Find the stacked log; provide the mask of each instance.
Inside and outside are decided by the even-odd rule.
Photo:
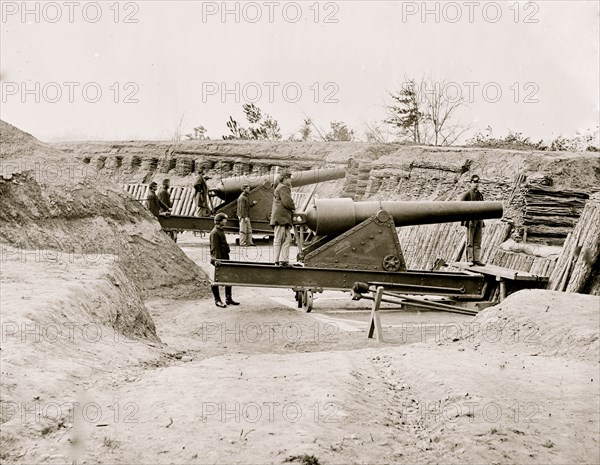
[[[561,244],[572,230],[581,214],[586,201],[590,197],[587,193],[571,190],[560,190],[552,189],[541,186],[530,186],[524,194],[525,206],[523,221],[528,240],[544,240],[550,243]]]
[[[162,158],[158,163],[158,172],[164,174],[168,173],[170,169],[170,160],[167,158]]]
[[[368,183],[366,192],[365,197],[369,197],[376,194],[380,189],[382,187],[383,181],[383,177],[378,175],[371,175]]]
[[[348,197],[355,199],[357,189],[358,177],[358,168],[357,164],[352,162],[348,167],[344,185],[342,190],[341,197]]]
[[[158,163],[158,158],[144,158],[142,162],[142,170],[145,172],[153,172],[156,170]]]
[[[176,172],[178,176],[185,176],[193,172],[193,160],[190,158],[184,157],[180,157],[176,159]]]
[[[596,193],[588,200],[577,224],[573,230],[567,237],[563,246],[563,250],[550,277],[548,288],[552,290],[575,292],[581,292],[586,286],[594,268],[599,260],[600,250],[600,194]]]
[[[137,155],[132,155],[130,160],[129,163],[129,168],[132,172],[133,171],[137,170],[141,165],[142,167],[142,159]]]
[[[358,171],[356,189],[355,200],[363,199],[367,191],[367,187],[369,180],[371,169],[371,162],[361,162],[358,167]]]
[[[107,156],[98,156],[98,157],[96,160],[96,170],[100,170],[104,168],[106,162]]]
[[[553,269],[556,263],[556,258],[538,257],[524,253],[514,252],[504,250],[496,248],[486,262],[491,264],[519,271],[527,272],[539,276],[549,276]]]

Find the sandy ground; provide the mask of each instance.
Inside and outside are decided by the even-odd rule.
[[[598,320],[600,301],[599,297],[528,290],[514,295],[501,304],[473,317],[432,312],[401,312],[389,305],[382,313],[385,343],[365,339],[369,310],[367,302],[352,302],[347,294],[332,292],[317,294],[312,314],[297,309],[291,290],[234,288],[234,296],[242,305],[219,310],[211,299],[182,301],[164,300],[136,301],[125,282],[115,285],[115,273],[108,258],[89,263],[25,262],[13,253],[2,264],[2,463],[131,463],[160,464],[183,463],[221,464],[300,463],[342,464],[351,463],[527,463],[536,464],[599,463],[599,409]],[[156,336],[148,322],[145,334],[123,333],[129,326],[116,326],[113,311],[132,302],[141,316],[146,308],[155,325]],[[178,243],[190,258],[207,270],[206,239],[184,234]],[[256,252],[266,262],[270,249],[265,245],[251,252],[234,247],[232,259]],[[74,333],[52,334],[53,324],[63,328],[69,320]]]

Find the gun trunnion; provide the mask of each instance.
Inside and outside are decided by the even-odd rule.
[[[308,312],[312,305],[312,291],[321,291],[325,289],[350,290],[356,282],[380,282],[394,285],[406,294],[441,295],[475,299],[482,299],[485,293],[484,276],[475,273],[407,270],[396,228],[400,226],[501,218],[503,213],[502,202],[429,201],[425,202],[386,201],[382,202],[357,202],[345,199],[316,199],[314,205],[305,212],[293,214],[300,259],[304,264],[283,269],[272,263],[258,263],[218,261],[215,268],[214,283],[242,286],[291,288],[295,291],[299,307],[303,305]],[[303,229],[309,230],[311,239],[305,243]]]

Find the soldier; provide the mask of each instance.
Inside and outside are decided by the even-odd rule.
[[[242,192],[238,198],[237,203],[237,214],[239,221],[239,232],[240,236],[239,241],[239,246],[255,246],[252,237],[252,228],[250,218],[250,208],[254,206],[257,202],[256,200],[250,204],[248,196],[251,187],[247,184],[242,184]]]
[[[164,206],[160,206],[160,213],[166,213],[171,210],[173,205],[171,199],[170,192],[169,194],[170,180],[168,179],[163,179],[161,187],[157,194],[158,199],[161,201]],[[177,240],[177,231],[165,231],[176,243]]]
[[[271,215],[270,225],[274,227],[274,261],[278,266],[289,267],[289,251],[292,240],[292,236],[291,231],[293,226],[292,219],[292,214],[295,209],[295,205],[291,195],[291,181],[292,173],[285,171],[279,176],[279,183],[274,193],[274,198]]]
[[[482,228],[485,226],[483,220],[471,220],[469,221],[462,221],[461,225],[466,227],[466,249],[467,261],[471,261],[471,266],[483,266],[486,264],[480,261],[482,234]],[[470,182],[470,188],[461,198],[462,201],[482,201],[484,200],[483,196],[478,189],[480,179],[478,175],[472,175]]]
[[[156,194],[157,184],[156,182],[150,182],[149,189],[146,200],[148,208],[154,216],[158,217],[160,212],[163,210],[166,211],[170,211],[170,207],[165,204],[158,198]]]
[[[210,179],[209,177],[204,175],[204,170],[200,170],[199,174],[193,186],[195,190],[194,197],[194,202],[196,206],[195,216],[200,217],[205,217],[210,216],[210,212],[208,198],[208,187],[205,179]]]
[[[230,248],[227,242],[225,234],[223,229],[227,222],[227,215],[223,213],[219,213],[214,217],[215,226],[212,230],[209,237],[210,239],[211,264],[215,265],[215,260],[220,259],[229,260],[229,256]],[[215,300],[215,304],[217,307],[224,308],[228,305],[239,305],[239,302],[234,301],[232,297],[232,286],[225,286],[225,290],[226,300],[225,304],[222,302],[218,285],[212,285],[211,288]]]

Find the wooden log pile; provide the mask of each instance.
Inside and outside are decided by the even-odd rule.
[[[548,289],[560,291],[575,292],[582,292],[586,286],[594,268],[600,258],[600,193],[596,193],[587,201],[578,222],[572,232],[568,234],[563,246],[563,250],[550,277]]]
[[[553,270],[556,263],[556,258],[552,258],[538,257],[524,253],[506,251],[499,248],[495,248],[491,252],[489,256],[485,261],[494,265],[503,267],[514,270],[526,272],[540,276],[549,276]]]
[[[193,216],[195,211],[195,207],[193,199],[193,195],[194,191],[193,187],[171,187],[169,191],[173,205],[172,204],[171,214],[176,215]],[[148,184],[128,184],[124,186],[125,190],[146,207],[146,200],[148,192]]]
[[[527,240],[544,241],[555,244],[561,244],[577,223],[589,194],[583,192],[563,189],[559,190],[530,184],[524,194],[525,206],[523,218],[523,225],[525,229]]]

